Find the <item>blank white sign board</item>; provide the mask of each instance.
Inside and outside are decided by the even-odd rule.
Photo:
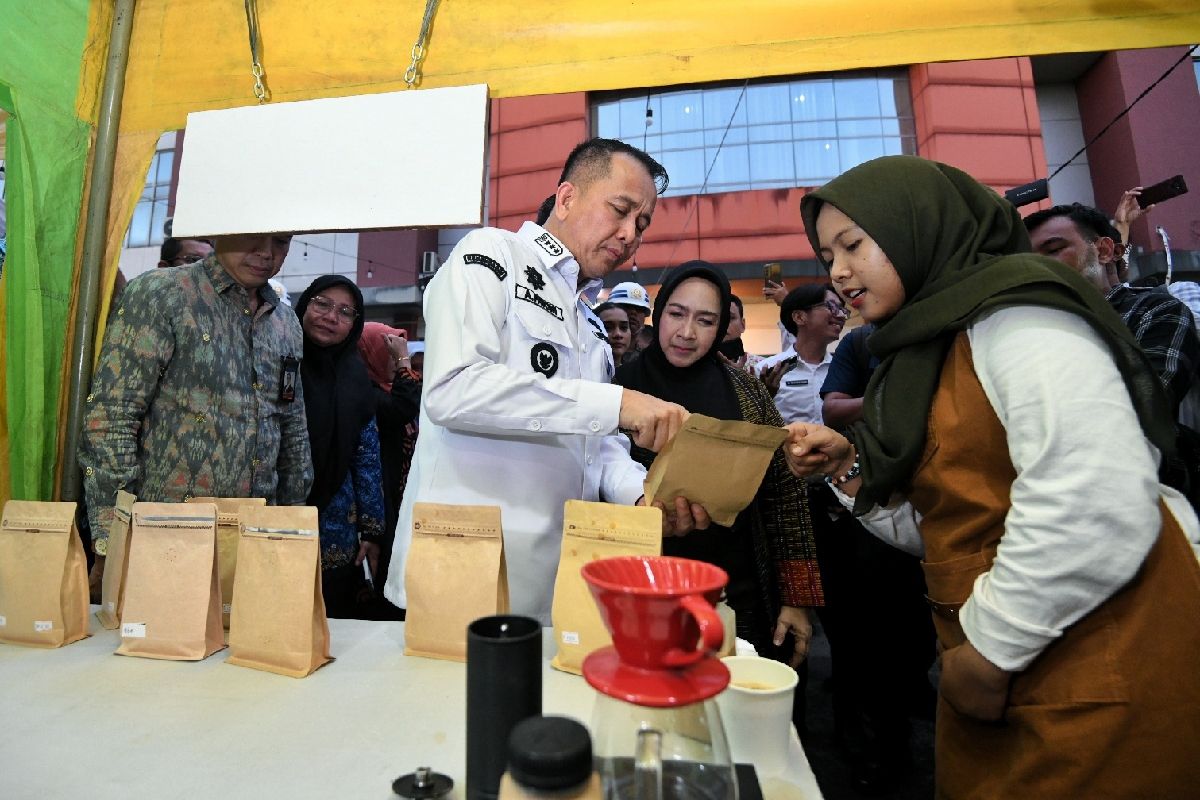
[[[173,236],[182,237],[239,233],[325,231],[478,225],[482,223],[488,102],[485,84],[273,104],[192,113],[188,116],[173,225]]]

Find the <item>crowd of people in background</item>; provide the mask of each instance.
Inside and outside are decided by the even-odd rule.
[[[518,232],[482,228],[463,238],[425,291],[426,364],[415,363],[405,330],[368,320],[361,290],[346,276],[317,277],[289,310],[276,276],[291,246],[287,233],[167,240],[158,269],[132,281],[116,299],[89,399],[81,457],[98,580],[115,493],[122,487],[147,500],[182,502],[194,496],[251,497],[318,508],[325,603],[330,616],[403,620],[407,545],[416,501],[501,505],[513,609],[548,624],[564,499],[643,504],[646,470],[689,413],[789,429],[751,503],[728,528],[710,523],[700,497],[663,502],[663,551],[724,567],[739,637],[802,672],[815,629],[831,645],[836,732],[862,792],[892,789],[911,763],[909,717],[936,715],[937,785],[946,796],[1120,796],[1176,797],[1200,781],[1187,747],[1200,738],[1199,525],[1192,507],[1200,493],[1195,423],[1200,417],[1200,341],[1186,292],[1125,284],[1128,225],[1142,212],[1131,189],[1114,216],[1077,204],[1021,215],[1006,201],[957,169],[912,157],[887,157],[859,166],[804,198],[805,229],[829,281],[767,282],[762,298],[778,307],[780,351],[754,354],[745,346],[746,308],[719,267],[699,260],[669,268],[654,296],[635,281],[618,282],[600,302],[604,279],[634,255],[668,177],[644,152],[616,140],[593,139],[570,153],[555,192]],[[793,721],[805,732],[804,691],[799,691]]]

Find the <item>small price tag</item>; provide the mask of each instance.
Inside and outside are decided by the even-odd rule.
[[[564,631],[562,633],[562,640],[564,644],[571,645],[580,645],[580,637],[578,632]]]
[[[34,631],[39,633],[53,631],[53,622],[48,620],[40,621],[35,620],[33,624],[34,628]]]
[[[115,601],[110,601],[106,603],[106,607],[108,611],[113,612],[115,611]]]
[[[123,623],[121,629],[121,636],[124,638],[146,638],[146,623]]]
[[[222,604],[222,613],[226,614],[230,614],[232,609],[231,604]]]
[[[7,623],[7,621],[6,616],[2,615],[0,615],[0,627],[6,627]]]

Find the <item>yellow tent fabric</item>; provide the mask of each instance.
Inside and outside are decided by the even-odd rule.
[[[744,0],[731,6],[728,0],[657,0],[616,4],[582,0],[532,4],[524,0],[448,0],[438,3],[421,68],[421,88],[487,83],[493,98],[649,86],[953,60],[1184,44],[1200,39],[1200,0],[1060,0],[1052,4],[1017,0],[927,0],[908,4],[885,0]],[[245,5],[197,0],[138,0],[125,93],[117,171],[131,181],[152,156],[153,134],[184,127],[188,112],[254,104]],[[271,102],[400,90],[425,7],[421,0],[348,0],[333,4],[323,0],[259,2],[262,55]],[[131,210],[135,187],[115,185],[111,212],[122,222],[111,227],[103,286],[112,286],[123,227]],[[95,101],[81,92],[81,112]]]

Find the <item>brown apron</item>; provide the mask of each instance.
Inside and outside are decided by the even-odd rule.
[[[1200,610],[1200,564],[1173,516],[1162,504],[1163,529],[1141,569],[1128,585],[1070,628],[1013,680],[1004,721],[988,724],[958,714],[939,698],[936,726],[936,785],[939,798],[986,798],[1000,800],[1135,798],[1200,798]],[[989,569],[1003,532],[1015,472],[1009,459],[1005,433],[974,372],[968,337],[960,333],[947,359],[931,407],[928,440],[908,498],[923,516],[924,570],[940,645],[948,649],[965,641],[956,615],[978,576]],[[1120,533],[1097,530],[1096,547],[1103,547]]]

